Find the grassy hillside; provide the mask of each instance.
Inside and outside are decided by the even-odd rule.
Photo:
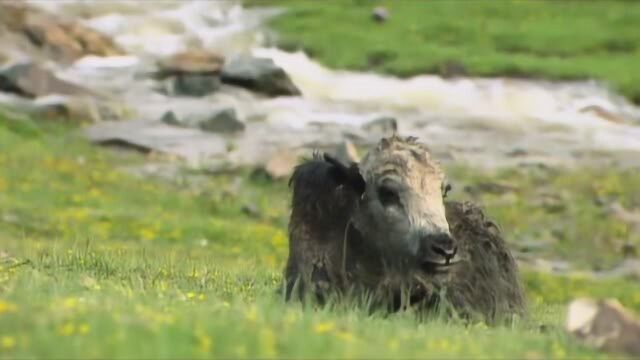
[[[531,304],[531,317],[510,326],[488,328],[481,323],[469,326],[437,319],[420,324],[411,313],[388,316],[370,315],[353,306],[319,309],[284,304],[276,293],[287,248],[286,228],[288,195],[285,184],[250,179],[245,173],[205,178],[204,183],[193,187],[190,181],[165,182],[136,178],[120,170],[120,166],[142,163],[143,156],[120,154],[87,145],[70,128],[44,125],[0,115],[0,358],[50,357],[61,358],[169,358],[227,357],[266,358],[300,357],[327,358],[451,357],[528,358],[603,356],[576,343],[561,332],[566,303],[576,295],[616,296],[626,305],[640,310],[640,284],[625,280],[600,282],[530,273],[523,274]],[[575,205],[587,208],[584,214],[570,206],[562,220],[566,228],[565,238],[547,251],[561,254],[579,241],[592,250],[599,242],[586,235],[588,231],[606,238],[618,230],[601,217],[592,216],[585,189],[600,183],[606,196],[619,197],[618,186],[627,190],[640,179],[619,174],[593,174],[592,182],[577,174],[558,174],[540,178],[503,174],[506,181],[519,182],[524,187],[544,181],[583,201]],[[556,215],[532,213],[534,191],[522,191],[516,195],[481,195],[481,199],[517,242],[527,234],[543,233]],[[457,168],[454,176],[470,184],[497,180],[489,175],[479,175]],[[597,251],[605,258],[618,259],[617,248],[604,246]],[[577,251],[573,257],[584,256],[584,264],[593,263],[586,251]],[[247,214],[242,207],[253,203],[260,211]],[[637,190],[631,190],[627,201],[638,201]],[[236,177],[243,182],[239,191],[234,191]],[[507,197],[518,198],[510,206]],[[455,196],[466,197],[461,188]]]
[[[350,0],[300,1],[255,0],[247,3],[254,5],[281,5],[289,9],[288,13],[275,19],[272,24],[279,34],[281,46],[290,49],[304,49],[323,63],[332,67],[362,70],[370,70],[404,76],[426,73],[448,73],[462,71],[471,75],[534,77],[553,79],[596,79],[604,82],[640,104],[640,72],[635,71],[640,60],[640,36],[637,25],[640,20],[640,3],[635,1],[495,1],[485,0],[463,1],[382,1]],[[386,6],[391,15],[390,20],[382,24],[371,21],[371,10],[378,5]]]

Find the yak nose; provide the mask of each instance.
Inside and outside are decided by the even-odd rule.
[[[457,247],[454,239],[449,233],[439,233],[426,236],[422,241],[423,253],[424,260],[429,262],[449,264],[456,255],[457,253]]]

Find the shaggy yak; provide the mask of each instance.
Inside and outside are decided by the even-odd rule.
[[[327,154],[314,156],[296,167],[289,183],[292,188],[292,209],[289,226],[289,255],[285,270],[285,284],[286,298],[305,298],[309,293],[322,304],[330,295],[367,294],[374,304],[382,304],[392,311],[409,307],[430,310],[448,303],[447,308],[466,318],[477,315],[492,323],[503,316],[524,315],[525,302],[516,264],[494,223],[486,218],[481,209],[469,203],[444,201],[449,188],[439,163],[433,159],[426,146],[415,138],[394,136],[382,139],[359,163],[344,164]]]

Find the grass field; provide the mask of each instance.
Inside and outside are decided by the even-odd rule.
[[[411,313],[370,315],[356,306],[315,309],[284,303],[277,293],[287,246],[288,192],[284,183],[271,183],[241,174],[207,178],[205,184],[190,186],[187,180],[172,182],[136,178],[118,169],[145,161],[142,155],[113,152],[88,145],[66,126],[46,126],[11,116],[0,116],[0,358],[196,358],[200,357],[297,358],[403,358],[412,357],[565,358],[605,356],[576,343],[561,331],[567,302],[575,296],[617,297],[627,306],[640,310],[640,284],[628,280],[598,281],[523,272],[531,308],[530,317],[508,326],[488,327],[479,323],[468,326],[440,319],[420,323]],[[531,175],[502,173],[500,177],[528,188],[544,184],[579,202],[549,214],[529,202],[537,193],[521,190],[504,195],[481,195],[477,198],[487,206],[515,243],[530,236],[540,236],[561,218],[566,233],[545,252],[586,264],[621,258],[616,249],[607,239],[627,236],[621,225],[600,217],[589,197],[598,194],[636,205],[640,199],[640,176],[619,174],[582,173]],[[466,169],[452,169],[452,176],[469,185],[495,180],[495,175],[477,175]],[[259,208],[259,215],[244,214],[243,206],[252,202]],[[236,177],[243,181],[240,191],[233,191]],[[459,188],[456,197],[469,197]]]
[[[492,1],[483,0],[463,1],[410,1],[324,0],[321,5],[314,1],[248,0],[251,5],[281,5],[289,9],[288,13],[275,19],[271,25],[278,32],[280,46],[289,49],[304,49],[312,56],[330,67],[374,71],[406,76],[424,73],[447,73],[462,69],[470,75],[495,76],[538,77],[552,79],[594,79],[608,83],[612,88],[640,104],[640,72],[635,71],[640,60],[640,36],[637,25],[640,20],[640,3],[636,1]],[[382,25],[371,20],[371,10],[378,5],[386,6],[392,16]]]

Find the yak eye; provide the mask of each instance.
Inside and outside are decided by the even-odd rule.
[[[448,192],[452,190],[452,185],[448,183],[447,183],[443,185],[443,197],[446,197],[448,193]]]
[[[378,197],[380,201],[384,206],[388,206],[398,204],[399,202],[399,197],[396,191],[386,186],[382,186],[378,188]]]

